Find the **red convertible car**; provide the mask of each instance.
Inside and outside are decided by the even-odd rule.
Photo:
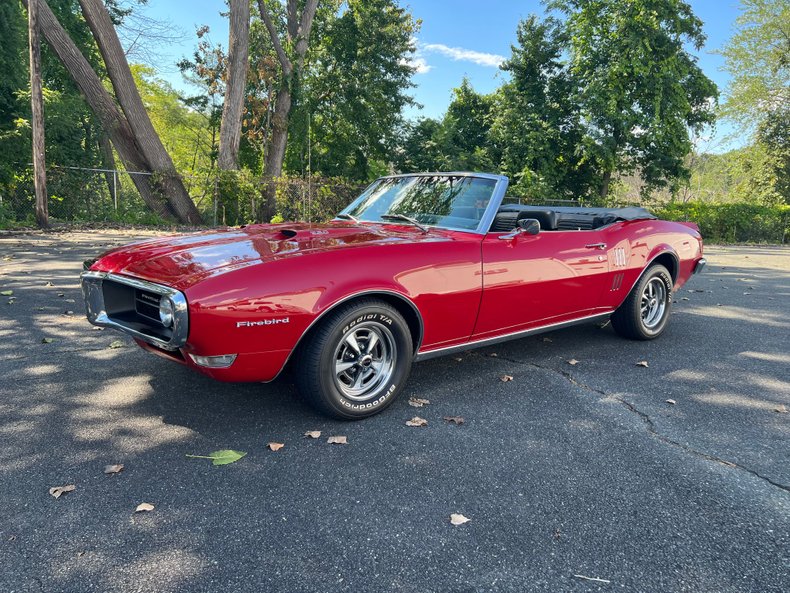
[[[132,336],[141,347],[222,381],[269,382],[292,362],[298,390],[319,410],[336,418],[357,419],[377,413],[390,405],[404,387],[414,361],[587,322],[610,319],[615,331],[629,339],[653,340],[666,329],[674,291],[705,266],[697,225],[658,220],[643,208],[584,208],[506,204],[507,177],[475,173],[435,173],[391,176],[378,179],[332,221],[325,224],[292,223],[255,225],[143,241],[112,250],[91,263],[81,277],[89,321],[96,325],[114,328]]]

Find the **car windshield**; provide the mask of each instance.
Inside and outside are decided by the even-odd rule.
[[[362,221],[410,224],[409,219],[422,225],[467,230],[476,230],[494,192],[497,181],[492,179],[460,175],[416,175],[411,176],[384,178],[375,182],[353,203],[341,213]]]

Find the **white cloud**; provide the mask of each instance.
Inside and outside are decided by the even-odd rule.
[[[410,59],[410,63],[415,69],[416,74],[425,74],[429,72],[432,68],[432,66],[428,64],[424,57],[414,56]]]
[[[442,44],[420,44],[420,49],[426,52],[435,52],[446,56],[457,61],[466,61],[474,63],[478,65],[497,68],[504,62],[506,58],[500,55],[488,53],[462,48],[452,47]]]

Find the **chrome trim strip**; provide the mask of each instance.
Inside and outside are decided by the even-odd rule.
[[[546,325],[519,331],[508,334],[467,342],[457,345],[447,347],[416,354],[415,361],[418,362],[454,353],[500,343],[529,336],[556,330],[596,320],[610,317],[613,311],[606,312],[587,316],[571,320]]]
[[[355,200],[339,213],[347,213],[356,206],[362,196],[376,184],[385,179],[412,177],[441,176],[472,177],[497,181],[484,214],[475,229],[461,229],[436,225],[425,225],[431,228],[442,230],[452,230],[481,235],[485,235],[488,231],[501,204],[505,197],[509,183],[508,176],[485,173],[463,172],[433,172],[426,173],[403,174],[384,176],[377,179],[364,189]],[[405,224],[389,222],[360,220],[359,223],[394,224]]]
[[[412,300],[401,293],[395,291],[384,289],[372,289],[351,294],[346,296],[331,304],[312,321],[299,337],[289,353],[281,368],[275,376],[270,381],[274,381],[284,370],[293,354],[297,349],[304,338],[314,326],[326,316],[330,312],[340,305],[354,298],[369,295],[374,296],[378,294],[386,294],[394,296],[398,298],[402,301],[409,304],[417,317],[419,325],[419,334],[415,349],[416,354],[419,350],[424,334],[424,325],[422,316],[419,310]]]
[[[187,339],[189,326],[188,317],[188,308],[186,297],[179,291],[170,287],[139,279],[127,277],[105,272],[87,271],[80,275],[82,289],[86,307],[86,315],[90,323],[102,327],[108,327],[122,332],[165,350],[175,350],[184,345]],[[169,341],[137,331],[110,318],[106,312],[102,287],[103,280],[108,280],[143,290],[152,292],[169,297],[173,303],[173,323],[172,336]]]

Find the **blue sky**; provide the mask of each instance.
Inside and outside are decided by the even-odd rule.
[[[510,54],[518,22],[532,13],[544,14],[539,0],[409,0],[404,2],[416,18],[423,21],[418,37],[418,62],[421,70],[413,77],[417,86],[412,92],[423,109],[409,109],[408,117],[440,117],[451,101],[451,89],[457,86],[466,75],[477,91],[486,93],[494,90],[504,80],[497,67],[499,61]],[[190,56],[196,43],[194,32],[196,26],[206,24],[211,27],[211,39],[227,46],[227,21],[218,14],[226,8],[222,0],[149,0],[148,17],[170,21],[185,32],[182,41],[161,49],[162,58],[172,66],[181,57]],[[703,20],[708,43],[697,55],[700,66],[707,75],[718,84],[722,93],[726,88],[729,76],[721,70],[723,59],[712,52],[721,47],[731,35],[734,22],[740,11],[736,0],[690,0],[696,15]],[[722,142],[724,136],[732,132],[730,127],[720,123],[717,132],[704,148],[718,152],[731,146]],[[162,71],[162,75],[178,88],[185,87],[179,73],[172,67]]]

